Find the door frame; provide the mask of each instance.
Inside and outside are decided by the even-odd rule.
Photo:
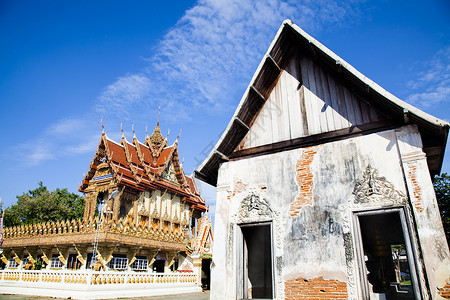
[[[272,220],[268,221],[245,223],[240,223],[236,224],[236,236],[237,240],[236,243],[237,265],[237,280],[236,285],[237,299],[249,299],[248,296],[247,277],[248,279],[248,267],[245,266],[246,261],[248,252],[246,252],[242,228],[248,227],[265,226],[269,226],[270,244],[271,249],[270,254],[271,258],[271,262],[272,294],[272,299],[274,299],[276,294],[275,290],[274,249],[273,226]]]
[[[419,269],[416,250],[413,246],[412,241],[412,232],[409,220],[407,216],[406,208],[402,206],[401,207],[377,208],[369,210],[353,211],[352,218],[353,216],[353,229],[355,238],[355,242],[357,258],[357,264],[359,272],[360,283],[363,299],[370,299],[369,285],[367,278],[367,270],[364,257],[361,229],[359,219],[360,216],[374,215],[378,215],[397,212],[399,214],[402,230],[410,271],[412,288],[415,299],[422,299],[421,287],[419,282],[419,278],[417,270]]]

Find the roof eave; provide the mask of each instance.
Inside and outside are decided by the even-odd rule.
[[[365,76],[348,63],[308,34],[290,20],[285,20],[281,26],[254,74],[233,115],[225,130],[211,152],[195,172],[195,177],[216,187],[219,165],[228,160],[228,157],[239,143],[235,142],[243,138],[248,131],[254,117],[267,99],[268,95],[264,95],[266,91],[258,90],[255,86],[262,77],[261,73],[272,65],[276,69],[281,69],[271,55],[276,56],[279,64],[283,58],[284,51],[281,46],[295,41],[289,41],[293,34],[303,43],[309,44],[321,57],[327,59],[334,68],[342,70],[349,81],[357,82],[360,87],[364,86],[368,94],[373,93],[381,103],[374,103],[382,106],[386,105],[395,108],[393,113],[398,119],[407,113],[412,123],[417,123],[421,131],[433,133],[439,139],[438,143],[441,150],[437,172],[441,169],[450,123],[432,116],[399,99]],[[251,95],[256,99],[260,98],[259,104],[257,99],[256,109],[247,103],[252,100]],[[242,113],[244,108],[253,108],[253,112]],[[276,74],[276,71],[269,75],[273,78]]]

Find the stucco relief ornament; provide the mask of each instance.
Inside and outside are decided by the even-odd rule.
[[[367,203],[377,201],[389,200],[398,203],[402,203],[406,202],[406,196],[402,192],[395,189],[394,185],[385,178],[378,175],[378,171],[369,164],[366,169],[361,180],[356,183],[353,193],[356,196],[355,203]]]
[[[272,217],[273,211],[265,200],[260,198],[260,196],[254,193],[252,193],[243,199],[239,211],[239,216],[240,220],[245,219],[252,217],[259,217],[263,216]]]

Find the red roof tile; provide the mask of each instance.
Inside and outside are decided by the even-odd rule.
[[[99,148],[106,141],[106,147],[109,151],[108,155],[111,159],[111,165],[117,174],[117,179],[121,180],[121,183],[139,190],[143,190],[147,187],[154,188],[158,187],[170,190],[183,196],[184,199],[194,204],[197,208],[202,210],[206,209],[204,202],[200,197],[193,178],[184,175],[184,171],[179,163],[177,148],[177,144],[164,148],[159,154],[155,164],[149,145],[142,144],[137,139],[133,139],[133,144],[128,143],[125,139],[122,140],[131,159],[131,166],[127,159],[124,146],[108,139],[105,134],[99,144]],[[148,175],[145,170],[146,167],[150,169],[150,174],[155,175],[163,171],[164,168],[170,159],[173,159],[178,180],[183,183],[179,184],[162,179],[159,179]],[[91,167],[79,189],[81,192],[87,187],[87,182],[92,179],[95,172],[96,165],[102,157],[95,159],[95,164]],[[140,161],[138,152],[136,147],[138,147],[140,152],[144,159],[144,164]],[[97,151],[97,153],[102,153],[102,151]],[[183,185],[187,182],[187,186]]]

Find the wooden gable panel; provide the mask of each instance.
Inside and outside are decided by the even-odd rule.
[[[313,62],[311,58],[305,56],[292,58],[283,71],[265,103],[254,119],[247,134],[236,150],[241,150],[298,138],[380,121],[385,119],[376,109],[359,98],[335,78]]]

